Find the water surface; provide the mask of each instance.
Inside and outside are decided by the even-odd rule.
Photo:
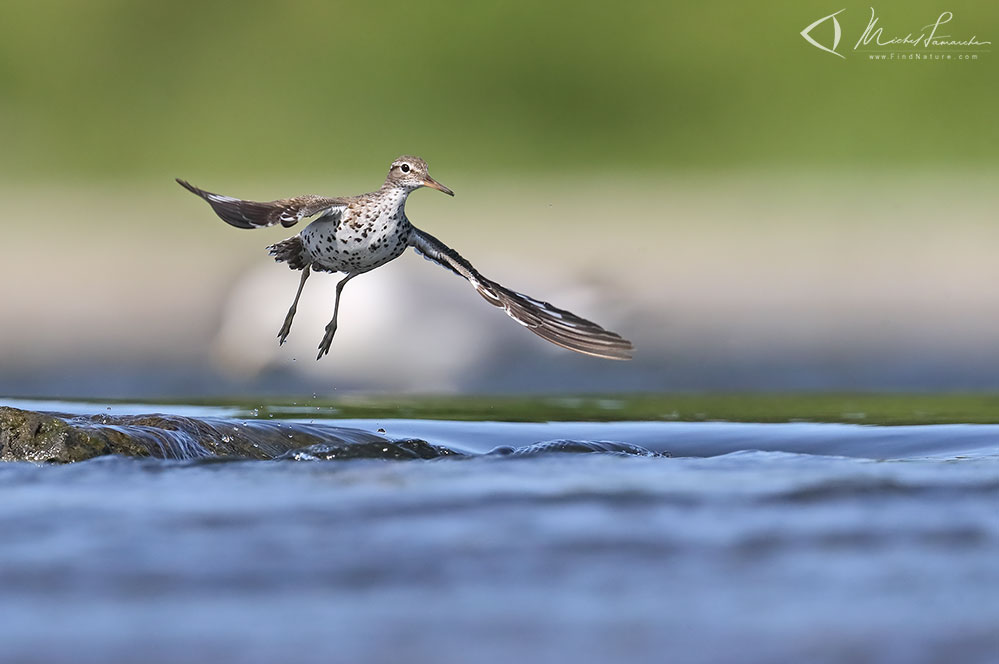
[[[994,425],[878,426],[810,423],[650,422],[466,422],[383,418],[321,421],[306,418],[286,423],[352,427],[391,438],[417,437],[469,456],[407,461],[246,460],[101,458],[67,466],[0,464],[0,662],[242,662],[777,661],[992,662],[999,650],[999,429]],[[609,453],[554,452],[529,446],[550,440],[611,441],[637,448]],[[231,421],[243,411],[169,406],[171,413]],[[57,411],[96,414],[107,406],[58,404]],[[113,405],[114,413],[149,412],[150,405]],[[639,449],[673,456],[638,454]]]

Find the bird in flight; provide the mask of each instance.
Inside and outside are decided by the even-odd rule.
[[[385,182],[377,191],[355,196],[333,198],[319,195],[306,195],[267,202],[255,202],[208,192],[180,179],[178,184],[205,200],[222,220],[237,228],[252,229],[281,225],[289,228],[305,218],[316,217],[299,234],[268,247],[271,257],[302,273],[295,297],[277,336],[282,345],[288,336],[305,283],[312,271],[344,273],[336,288],[332,319],[325,329],[317,359],[328,353],[335,333],[341,293],[347,282],[400,256],[408,247],[469,281],[486,301],[505,310],[508,315],[545,340],[570,350],[602,358],[622,360],[630,359],[633,347],[630,342],[592,322],[545,302],[511,290],[483,276],[465,259],[432,235],[413,226],[405,215],[405,204],[409,194],[422,187],[430,187],[452,196],[454,192],[429,176],[427,162],[416,156],[401,156],[392,163]]]

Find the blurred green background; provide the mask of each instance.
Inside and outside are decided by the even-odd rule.
[[[0,267],[0,394],[128,397],[266,391],[282,394],[355,388],[388,391],[546,391],[808,389],[999,389],[999,284],[997,53],[988,45],[976,61],[872,61],[852,49],[870,19],[870,4],[817,2],[400,2],[396,3],[5,0],[0,10],[0,227],[6,252]],[[333,279],[310,281],[289,345],[279,349],[273,339],[298,278],[269,260],[262,248],[286,236],[280,229],[246,233],[229,228],[171,181],[178,176],[221,193],[263,200],[309,192],[343,195],[375,189],[394,156],[419,153],[457,198],[419,191],[406,208],[413,222],[449,242],[489,277],[603,323],[635,341],[639,352],[631,363],[602,363],[549,348],[482,303],[466,284],[410,256],[352,283],[346,292],[333,361],[309,362],[328,316]],[[887,37],[919,32],[946,10],[954,15],[942,32],[958,39],[999,40],[999,2],[906,0],[874,5]],[[843,59],[810,46],[799,34],[809,23],[841,9]],[[832,24],[812,33],[830,45]]]
[[[0,117],[4,142],[0,166],[5,178],[130,178],[180,172],[290,174],[378,172],[399,152],[421,153],[433,163],[482,173],[819,167],[976,168],[996,164],[998,87],[993,54],[971,63],[872,63],[853,53],[845,61],[807,45],[798,32],[814,20],[844,6],[827,2],[481,2],[226,2],[95,0],[7,0],[0,12]],[[948,34],[999,38],[999,3],[908,0],[876,4],[885,30],[903,34],[933,21],[944,10],[955,12]],[[844,35],[841,50],[851,47],[869,19],[868,3],[851,3],[839,17]]]

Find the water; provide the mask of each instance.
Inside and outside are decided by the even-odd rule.
[[[65,466],[0,463],[0,662],[511,662],[677,662],[762,661],[995,662],[999,655],[999,427],[988,425],[897,427],[815,424],[662,423],[514,423],[399,420],[317,421],[312,427],[348,426],[391,438],[415,437],[466,455],[425,460],[280,461],[102,458]],[[616,442],[613,453],[550,452],[527,446],[552,439]],[[237,413],[217,409],[168,407],[175,414],[224,419]],[[60,404],[56,410],[97,413],[93,404]],[[115,413],[149,412],[149,406],[115,406]],[[531,454],[484,454],[503,447]]]

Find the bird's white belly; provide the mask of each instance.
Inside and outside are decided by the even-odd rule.
[[[301,234],[303,243],[314,263],[328,270],[343,272],[361,272],[373,269],[401,255],[407,246],[409,231],[408,221],[404,225],[388,219],[375,219],[371,222],[354,225],[342,222],[338,223],[321,220],[311,223]]]

